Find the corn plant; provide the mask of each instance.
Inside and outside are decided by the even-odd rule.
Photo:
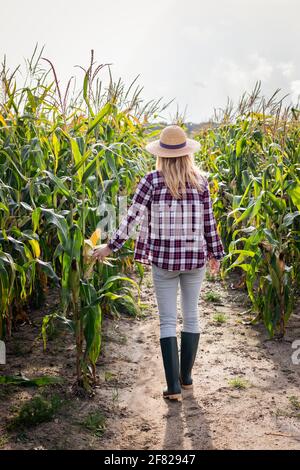
[[[234,269],[240,269],[245,273],[244,282],[256,313],[254,321],[262,319],[270,336],[277,334],[282,337],[285,332],[285,326],[292,311],[299,283],[300,251],[300,138],[299,111],[292,108],[282,109],[282,99],[278,98],[278,89],[268,101],[260,95],[260,87],[258,83],[251,95],[244,95],[236,110],[229,106],[219,118],[219,122],[204,130],[197,137],[203,146],[200,155],[202,165],[211,174],[211,189],[214,201],[214,210],[219,223],[218,227],[228,254],[223,261],[224,273]]]
[[[164,108],[159,100],[144,103],[140,96],[141,88],[135,85],[136,79],[127,89],[120,79],[114,82],[109,64],[95,65],[93,50],[88,68],[82,68],[82,89],[77,91],[71,79],[63,92],[54,66],[50,60],[42,57],[43,51],[36,47],[32,56],[27,62],[27,75],[21,87],[19,69],[10,72],[4,59],[1,72],[0,121],[0,337],[11,335],[15,322],[28,320],[30,303],[40,307],[49,287],[57,285],[60,291],[61,313],[58,317],[71,328],[75,336],[77,356],[76,367],[78,382],[86,387],[96,380],[96,365],[101,345],[101,326],[103,314],[126,312],[138,314],[138,305],[132,287],[133,280],[123,273],[131,267],[132,242],[128,241],[117,258],[113,258],[101,266],[93,264],[87,254],[87,246],[92,247],[101,242],[97,228],[102,216],[99,207],[107,202],[117,206],[119,194],[132,195],[139,179],[149,168],[149,163],[142,150],[145,135],[154,135],[158,132],[148,123],[153,115]],[[109,86],[104,89],[100,75],[108,72]],[[49,317],[44,317],[43,336],[45,342]]]

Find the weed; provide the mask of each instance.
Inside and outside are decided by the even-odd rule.
[[[293,409],[299,411],[300,409],[300,403],[299,399],[295,396],[290,396],[289,399],[291,406],[292,404]]]
[[[62,400],[58,395],[54,395],[48,399],[39,395],[37,395],[32,398],[23,404],[19,410],[17,415],[12,419],[8,426],[9,431],[18,427],[25,428],[35,426],[41,423],[51,421],[56,413],[62,405]]]
[[[104,375],[105,382],[112,382],[116,380],[116,374],[113,373],[109,371],[105,371],[105,377]]]
[[[106,419],[104,415],[99,411],[95,411],[88,414],[88,415],[85,419],[81,424],[95,436],[100,437],[102,436],[106,428]]]
[[[249,386],[249,382],[248,381],[238,377],[237,377],[233,379],[230,379],[228,382],[231,387],[237,389],[245,389]]]
[[[227,319],[226,315],[222,313],[218,313],[214,315],[213,320],[219,324],[221,324],[226,323]]]
[[[217,303],[221,301],[221,297],[219,293],[213,291],[209,291],[204,294],[204,300],[208,302],[210,302]]]

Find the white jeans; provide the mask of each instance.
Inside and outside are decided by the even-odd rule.
[[[178,282],[180,282],[181,294],[181,307],[183,318],[183,331],[191,333],[200,333],[199,322],[198,303],[202,282],[204,278],[206,270],[206,266],[186,271],[169,271],[152,264],[152,275],[157,301],[160,319],[160,338],[176,336],[177,312],[177,302]]]

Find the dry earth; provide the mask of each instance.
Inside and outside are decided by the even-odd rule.
[[[203,286],[199,307],[202,328],[200,349],[194,370],[194,392],[184,392],[182,403],[167,402],[160,396],[164,383],[164,376],[159,346],[159,324],[150,271],[148,271],[143,282],[142,302],[146,304],[146,317],[138,320],[126,317],[118,320],[105,319],[104,349],[98,364],[99,382],[93,398],[76,397],[71,390],[71,385],[74,380],[74,348],[69,334],[60,331],[48,344],[47,353],[43,353],[41,340],[38,336],[41,314],[36,313],[35,325],[25,325],[19,328],[7,345],[8,355],[8,365],[0,367],[1,373],[12,374],[23,373],[28,376],[45,375],[59,375],[65,378],[64,385],[48,387],[48,391],[2,385],[0,389],[0,448],[5,449],[190,449],[300,449],[300,365],[293,365],[291,357],[293,353],[292,342],[300,337],[299,309],[291,318],[284,341],[268,340],[263,326],[246,325],[247,311],[250,307],[245,291],[231,288],[236,280],[232,277],[224,281],[213,282],[206,280]],[[21,404],[37,393],[59,393],[64,399],[64,405],[51,422],[41,424],[33,428],[7,431],[6,425]],[[104,432],[86,428],[87,416],[103,416]],[[209,290],[220,295],[217,302],[210,302],[204,299]],[[53,308],[54,300],[50,298],[47,303]],[[178,333],[180,330],[180,312],[179,308]],[[220,324],[217,319],[226,320]]]

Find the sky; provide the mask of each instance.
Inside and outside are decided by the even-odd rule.
[[[55,63],[62,87],[66,86],[68,78],[73,75],[79,76],[79,69],[75,65],[88,66],[90,50],[94,49],[97,63],[111,63],[114,78],[122,77],[127,86],[139,74],[138,83],[144,87],[142,95],[146,101],[163,97],[163,102],[174,101],[164,114],[166,120],[171,120],[177,111],[185,114],[185,121],[201,122],[211,118],[214,110],[225,106],[228,97],[236,102],[243,92],[252,90],[257,80],[261,80],[263,93],[268,97],[278,88],[282,88],[282,95],[289,93],[288,100],[296,102],[300,93],[300,0],[294,0],[119,0],[54,0],[47,2],[36,0],[0,0],[0,60],[6,55],[8,64],[12,68],[31,56],[36,43],[45,47],[43,55]]]

